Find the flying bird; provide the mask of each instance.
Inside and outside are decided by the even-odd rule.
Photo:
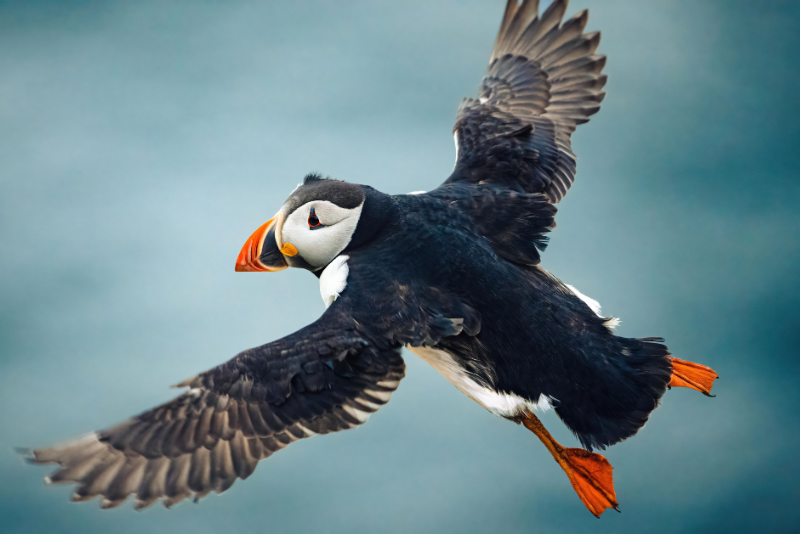
[[[160,500],[168,507],[182,500],[227,490],[237,479],[250,477],[259,462],[298,439],[352,428],[363,423],[391,397],[404,375],[403,346],[427,362],[464,394],[490,412],[532,430],[563,469],[579,497],[594,516],[618,505],[609,462],[593,450],[607,447],[638,433],[670,385],[694,388],[709,395],[716,373],[707,367],[671,357],[661,338],[626,338],[614,334],[617,319],[601,316],[598,304],[538,266],[550,232],[555,226],[556,205],[567,194],[577,171],[570,135],[598,111],[603,97],[605,56],[595,54],[601,34],[585,32],[586,10],[562,23],[568,1],[556,0],[539,16],[538,0],[509,0],[478,97],[462,101],[453,130],[457,157],[453,173],[435,190],[405,195],[386,195],[371,187],[310,175],[293,191],[276,215],[257,229],[246,242],[234,266],[239,272],[274,272],[290,267],[306,269],[317,276],[326,310],[317,321],[280,340],[241,352],[229,361],[177,384],[188,389],[175,399],[117,425],[56,446],[28,451],[33,464],[57,463],[61,467],[45,480],[54,483],[75,483],[74,502],[100,497],[102,508],[117,507],[133,494],[137,510]],[[534,412],[552,408],[584,448],[563,448],[546,430]]]

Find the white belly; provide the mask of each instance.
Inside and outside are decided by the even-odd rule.
[[[414,347],[406,346],[406,348],[428,363],[463,393],[495,415],[506,417],[513,417],[527,410],[545,411],[552,407],[549,396],[542,394],[537,402],[532,402],[513,394],[500,392],[493,389],[487,384],[481,384],[479,380],[459,365],[451,355],[443,350],[425,347]]]

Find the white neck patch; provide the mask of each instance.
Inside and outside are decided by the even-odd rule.
[[[322,299],[327,309],[346,288],[349,269],[347,262],[349,255],[340,255],[335,258],[322,272],[320,276],[320,291]]]

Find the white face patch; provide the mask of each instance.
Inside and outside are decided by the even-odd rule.
[[[453,134],[456,153],[456,163],[457,163],[459,152],[459,146],[458,135],[457,131]]]
[[[347,284],[347,279],[349,272],[349,268],[347,264],[349,256],[343,255],[335,258],[322,272],[320,276],[320,292],[326,307],[329,307],[344,290]]]
[[[281,244],[292,244],[297,250],[299,255],[309,264],[313,267],[321,267],[329,263],[348,245],[357,226],[364,202],[355,208],[347,209],[325,200],[314,200],[299,207],[286,218],[281,229]],[[309,225],[309,217],[312,208],[323,227],[311,229]]]
[[[513,417],[522,413],[526,410],[546,411],[552,407],[553,397],[541,394],[537,402],[532,402],[516,395],[497,391],[487,386],[479,383],[462,367],[455,360],[450,354],[442,350],[425,347],[405,347],[428,363],[463,393],[495,415],[506,417]]]

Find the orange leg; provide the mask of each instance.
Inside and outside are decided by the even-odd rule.
[[[709,397],[710,393],[714,380],[720,377],[709,367],[675,358],[669,358],[672,364],[673,373],[671,378],[670,387],[686,387],[698,390]]]
[[[541,422],[533,413],[528,411],[521,416],[518,421],[535,434],[549,450],[553,457],[566,473],[574,489],[584,504],[597,518],[608,508],[613,508],[619,511],[613,486],[612,467],[608,461],[601,455],[579,448],[566,448],[557,443]]]

